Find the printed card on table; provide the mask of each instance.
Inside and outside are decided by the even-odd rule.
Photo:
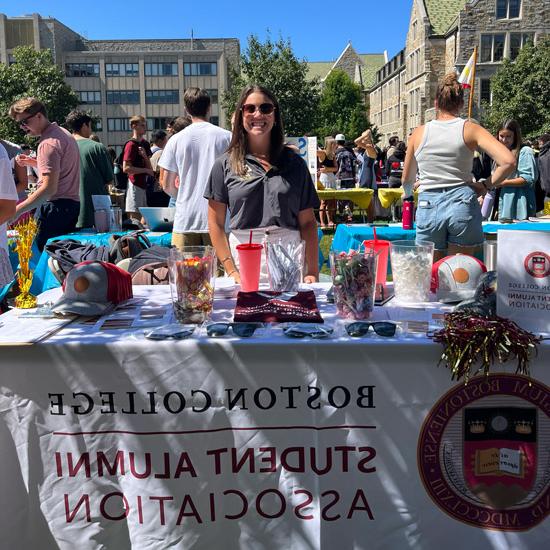
[[[498,276],[497,297],[497,315],[516,321],[522,328],[538,333],[550,333],[550,233],[539,231],[507,231],[498,232],[497,272]]]

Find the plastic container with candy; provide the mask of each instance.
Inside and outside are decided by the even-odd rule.
[[[378,254],[373,249],[369,249],[364,252],[352,251],[348,253],[331,252],[330,257],[331,272],[333,282],[335,303],[338,313],[341,317],[360,320],[369,318],[374,308],[374,300]]]
[[[212,311],[214,294],[214,278],[216,271],[216,260],[214,249],[210,246],[193,246],[181,249],[171,248],[168,265],[170,284],[175,318],[181,323],[190,323],[199,324],[208,319]]]

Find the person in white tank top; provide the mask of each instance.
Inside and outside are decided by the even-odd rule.
[[[402,179],[405,195],[410,196],[414,187],[418,187],[420,192],[416,217],[416,241],[420,243],[430,241],[435,243],[434,262],[445,256],[458,253],[473,254],[484,241],[480,207],[477,201],[477,192],[493,187],[502,181],[514,169],[515,160],[512,154],[485,129],[469,120],[458,118],[464,104],[463,91],[455,73],[448,73],[438,86],[435,104],[437,119],[415,129],[409,138]],[[473,183],[472,172],[473,152],[478,148],[488,153],[495,161],[497,168],[490,178],[481,183]]]

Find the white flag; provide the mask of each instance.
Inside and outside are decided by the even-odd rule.
[[[463,88],[471,88],[472,86],[473,73],[475,62],[475,51],[474,51],[468,61],[457,81],[462,85]]]

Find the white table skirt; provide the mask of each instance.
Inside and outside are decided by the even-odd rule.
[[[417,450],[422,424],[438,399],[455,386],[447,369],[437,366],[442,349],[422,336],[404,335],[392,340],[371,335],[360,340],[344,337],[322,342],[290,340],[273,331],[249,340],[193,338],[185,341],[148,342],[138,331],[92,334],[71,325],[41,343],[28,346],[2,347],[0,395],[0,447],[2,453],[0,530],[3,548],[129,548],[260,549],[465,548],[543,549],[550,538],[549,519],[524,532],[486,530],[453,518],[432,501],[421,480],[417,463]],[[539,414],[537,495],[548,492],[548,477],[544,478],[544,462],[549,456],[548,436],[550,346],[543,344],[532,366],[533,377],[547,386]],[[167,289],[155,289],[149,299],[156,304]],[[225,319],[227,310],[219,309],[217,316]],[[513,374],[514,364],[500,370]],[[387,319],[387,311],[377,311],[377,316]],[[548,501],[539,511],[548,514]]]

